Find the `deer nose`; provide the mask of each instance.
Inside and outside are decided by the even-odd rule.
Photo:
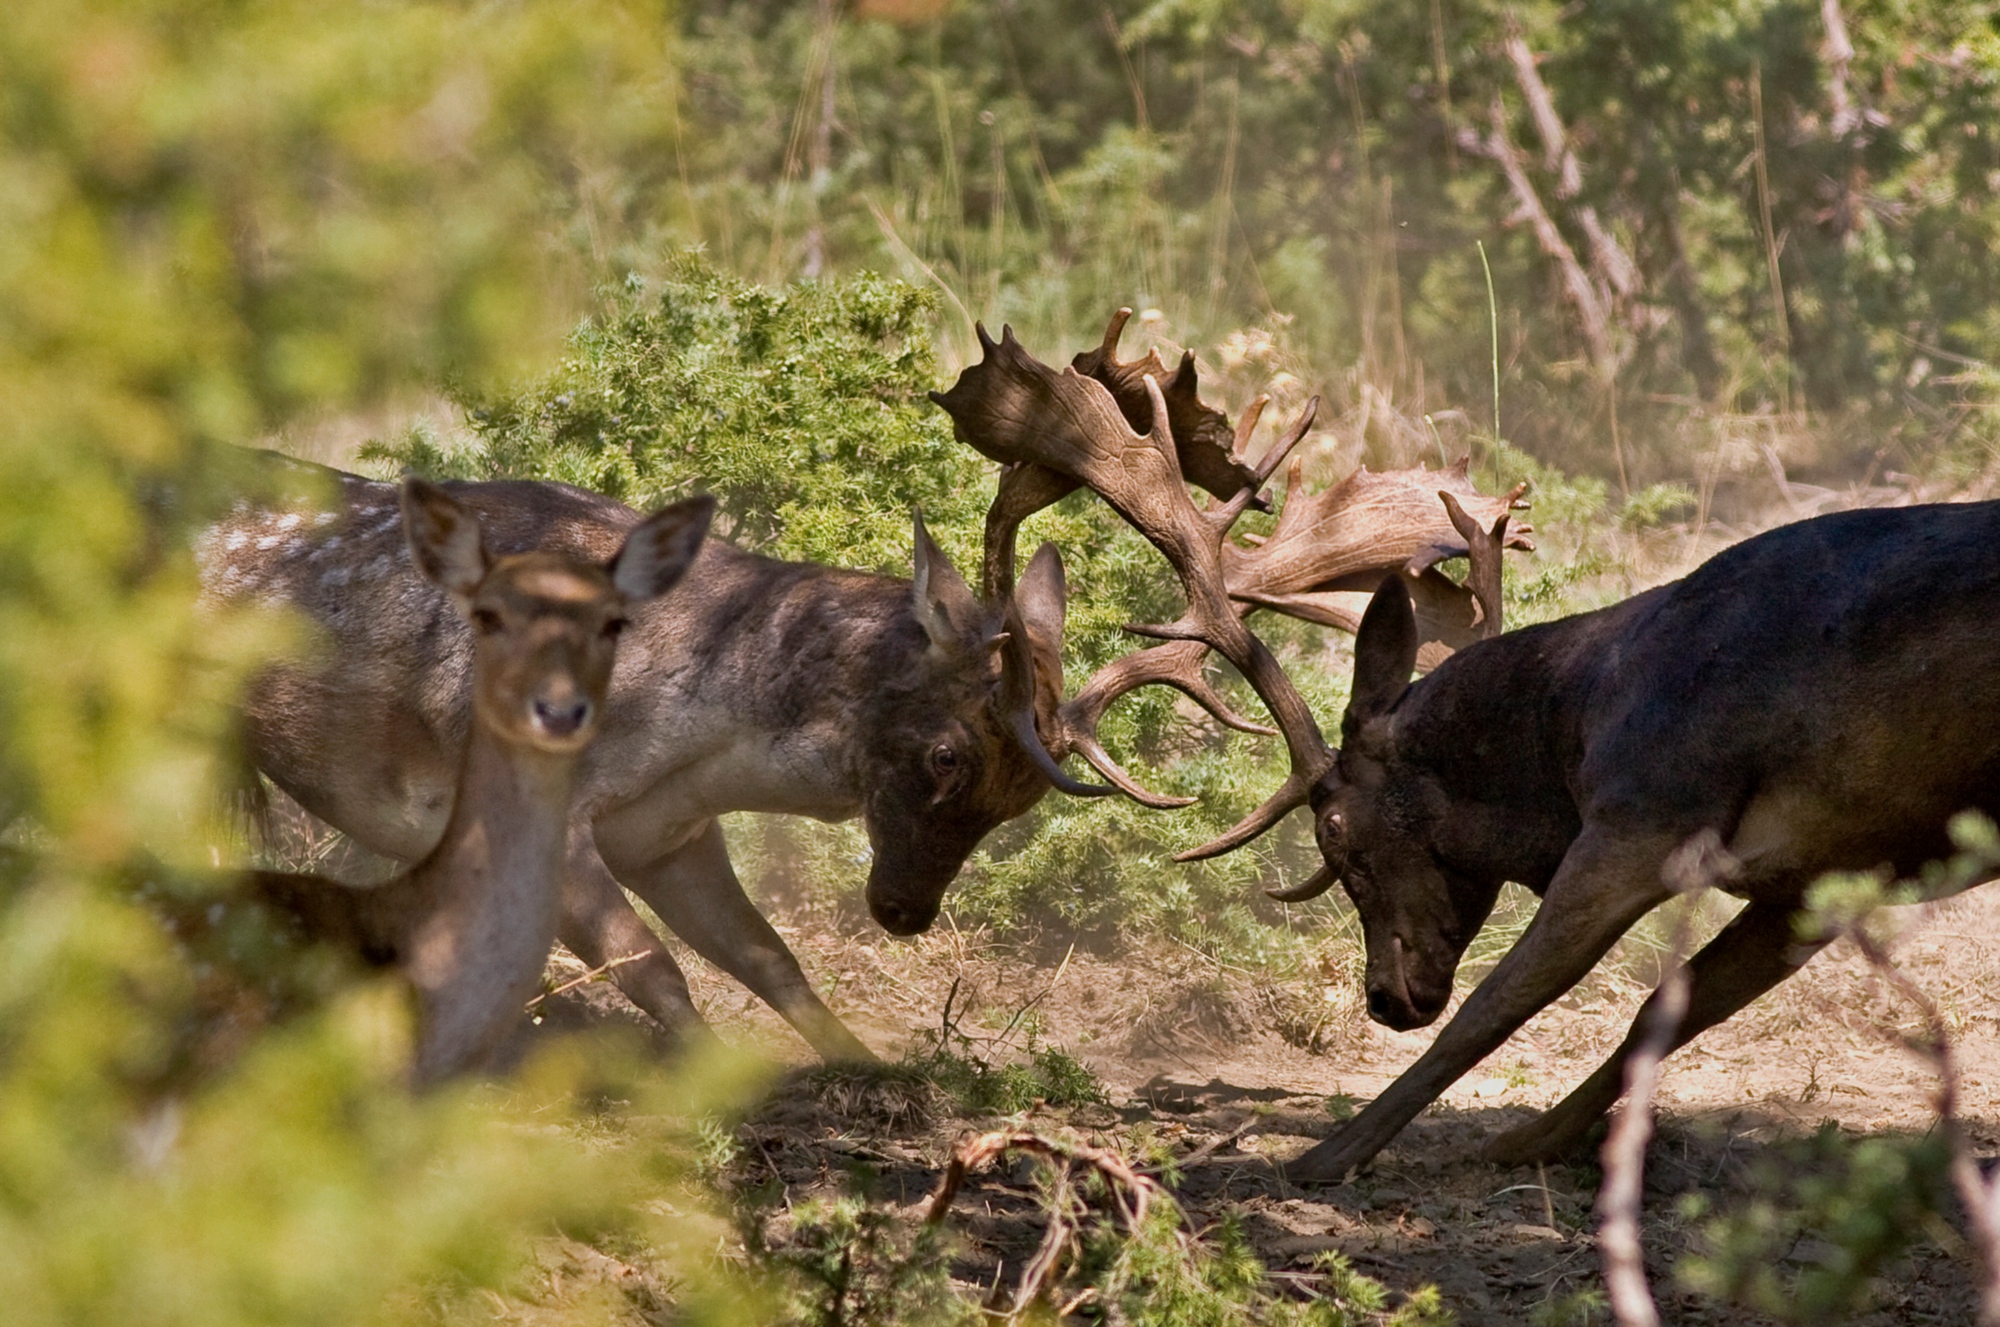
[[[1367,997],[1368,1011],[1373,1021],[1397,1031],[1407,1031],[1424,1026],[1435,1017],[1435,1010],[1428,1015],[1418,1008],[1409,995],[1386,985],[1371,985]]]
[[[532,711],[536,725],[549,736],[560,738],[572,737],[580,731],[590,718],[591,708],[588,698],[557,700],[538,698],[532,702]]]

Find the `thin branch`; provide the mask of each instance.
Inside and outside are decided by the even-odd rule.
[[[1822,0],[1821,15],[1826,34],[1826,54],[1829,66],[1828,90],[1832,111],[1829,128],[1835,139],[1843,139],[1861,126],[1863,118],[1850,92],[1849,69],[1855,53],[1838,0]]]
[[[1522,157],[1507,135],[1504,105],[1496,95],[1489,112],[1491,131],[1484,139],[1467,129],[1458,136],[1461,149],[1492,159],[1500,166],[1515,199],[1520,216],[1531,223],[1542,251],[1556,263],[1563,279],[1564,290],[1578,314],[1593,363],[1607,382],[1614,375],[1617,363],[1604,299],[1542,202],[1528,176]]]
[[[1661,873],[1667,886],[1686,899],[1672,941],[1669,968],[1647,1011],[1644,1036],[1626,1064],[1624,1105],[1612,1123],[1601,1153],[1604,1179],[1595,1205],[1601,1220],[1598,1238],[1609,1305],[1618,1327],[1659,1327],[1660,1318],[1645,1275],[1640,1229],[1645,1152],[1653,1134],[1653,1103],[1661,1063],[1671,1050],[1688,1008],[1690,977],[1684,957],[1691,943],[1696,900],[1710,887],[1735,875],[1741,869],[1713,830],[1703,830],[1671,853]]]
[[[1957,1111],[1961,1079],[1948,1024],[1935,1001],[1894,963],[1877,941],[1858,922],[1843,929],[1873,969],[1916,1009],[1925,1028],[1922,1036],[1899,1038],[1906,1047],[1929,1061],[1939,1079],[1935,1105],[1950,1154],[1950,1175],[1965,1210],[1972,1243],[1985,1273],[1980,1294],[1979,1327],[2000,1327],[2000,1174],[1990,1179],[1983,1173]]]
[[[1557,177],[1556,197],[1569,203],[1582,188],[1580,162],[1571,148],[1548,87],[1540,75],[1534,55],[1517,28],[1508,33],[1502,45],[1515,71],[1516,83],[1528,105],[1542,143],[1544,167]],[[1605,284],[1621,299],[1631,297],[1639,288],[1638,268],[1589,204],[1570,204],[1570,213],[1589,242],[1592,266]]]
[[[1011,1151],[1032,1153],[1064,1167],[1080,1163],[1102,1174],[1128,1228],[1135,1229],[1143,1222],[1153,1197],[1160,1191],[1156,1181],[1134,1170],[1126,1160],[1115,1152],[1078,1143],[1063,1142],[1024,1130],[999,1130],[966,1138],[958,1144],[933,1196],[925,1220],[928,1225],[943,1221],[967,1173]]]
[[[645,952],[636,952],[609,960],[605,963],[589,970],[577,977],[530,999],[524,1007],[525,1011],[531,1013],[546,1000],[599,980],[617,968],[639,961],[647,956]]]

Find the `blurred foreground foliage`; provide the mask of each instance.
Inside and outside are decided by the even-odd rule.
[[[677,1138],[683,1122],[749,1086],[741,1069],[712,1064],[680,1093],[617,1077],[614,1063],[547,1063],[515,1085],[411,1099],[400,1083],[408,1027],[395,992],[366,986],[254,1043],[232,1065],[197,1080],[173,1075],[197,1010],[194,977],[129,886],[208,864],[218,839],[233,697],[248,671],[291,638],[281,622],[198,604],[189,533],[255,480],[231,446],[317,412],[367,407],[443,374],[474,383],[520,372],[549,326],[568,324],[583,284],[566,240],[580,171],[651,150],[663,128],[646,99],[666,73],[670,34],[645,7],[598,3],[324,5],[248,0],[18,1],[0,23],[0,569],[0,1313],[10,1325],[429,1322],[479,1306],[471,1291],[511,1283],[533,1237],[634,1227],[700,1271],[715,1245]],[[639,1112],[613,1141],[585,1145],[563,1122],[591,1117],[583,1103]],[[754,1296],[726,1297],[746,1317]]]
[[[758,1071],[720,1054],[665,1076],[632,1070],[611,1046],[544,1056],[514,1082],[408,1096],[406,1010],[390,986],[356,985],[277,1028],[249,1028],[221,1064],[189,1052],[213,1027],[212,984],[135,900],[134,883],[195,893],[227,844],[233,700],[252,669],[300,641],[286,621],[199,601],[191,535],[231,502],[258,492],[258,471],[234,446],[329,414],[373,409],[443,379],[495,401],[573,320],[596,256],[647,211],[648,168],[671,135],[672,34],[649,8],[598,0],[315,6],[288,0],[141,0],[86,5],[24,0],[0,24],[0,625],[0,1299],[9,1325],[464,1322],[538,1292],[535,1249],[562,1238],[619,1247],[659,1268],[678,1322],[748,1323],[797,1317],[783,1266],[736,1257],[708,1158],[726,1111],[756,1090]],[[907,290],[863,284],[851,333],[828,304],[825,333],[883,345],[881,358],[836,360],[831,378],[769,376],[700,403],[754,435],[800,409],[811,416],[775,441],[804,448],[856,398],[898,422],[877,452],[866,428],[823,431],[839,454],[795,456],[776,476],[825,462],[788,508],[745,470],[742,511],[777,504],[766,537],[821,555],[855,533],[828,511],[874,519],[884,562],[913,496],[955,520],[974,503],[917,391],[930,385],[928,330]],[[643,500],[645,483],[730,485],[730,473],[662,467],[676,436],[665,431],[651,471],[585,466],[573,474]],[[841,463],[902,473],[915,486],[890,505],[839,488]],[[554,1310],[574,1320],[617,1320],[634,1306],[613,1292]],[[1035,1083],[1091,1088],[1075,1061],[1044,1053]],[[749,309],[748,342],[730,349],[711,327],[696,342],[756,363],[759,314]],[[888,1303],[882,1322],[929,1322],[936,1298]]]

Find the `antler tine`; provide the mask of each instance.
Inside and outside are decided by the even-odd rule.
[[[1190,862],[1208,859],[1228,853],[1252,841],[1282,821],[1291,811],[1309,804],[1311,783],[1301,778],[1296,768],[1269,798],[1225,833],[1193,849],[1177,854],[1174,861]]]
[[[1035,668],[1031,638],[1020,604],[1009,598],[1004,622],[1007,628],[998,641],[1004,653],[1000,684],[999,705],[1018,744],[1056,789],[1074,796],[1097,797],[1112,794],[1115,788],[1081,782],[1067,774],[1042,740],[1037,718]]]
[[[1239,716],[1205,679],[1201,670],[1209,648],[1200,642],[1178,642],[1130,653],[1099,669],[1073,698],[1062,705],[1057,723],[1063,735],[1063,750],[1081,755],[1097,772],[1139,802],[1155,809],[1168,809],[1191,804],[1196,799],[1181,799],[1153,793],[1141,786],[1104,751],[1097,737],[1097,726],[1107,709],[1123,696],[1145,685],[1166,684],[1189,696],[1223,724],[1238,731],[1267,736],[1277,736],[1277,731]]]
[[[1340,879],[1330,865],[1323,864],[1307,881],[1288,889],[1268,889],[1264,891],[1269,898],[1287,903],[1308,901],[1329,891]]]
[[[1225,726],[1246,733],[1276,737],[1278,731],[1241,717],[1207,682],[1201,670],[1209,648],[1204,642],[1183,641],[1136,651],[1100,668],[1077,694],[1062,706],[1064,732],[1094,731],[1099,718],[1119,698],[1146,685],[1160,684],[1172,686],[1198,703]]]
[[[1080,487],[1080,482],[1034,463],[1019,462],[1003,465],[995,495],[986,516],[983,544],[982,594],[987,603],[995,604],[1014,591],[1017,533],[1021,523]]]
[[[1483,529],[1464,509],[1456,497],[1441,489],[1439,495],[1454,527],[1467,543],[1470,568],[1467,583],[1481,611],[1478,633],[1480,640],[1499,635],[1503,631],[1502,556],[1511,512],[1503,509],[1490,530]],[[1509,496],[1509,504],[1519,493],[1519,489]]]
[[[1122,337],[1122,332],[1133,313],[1133,308],[1120,306],[1109,318],[1101,343],[1101,352],[1107,361],[1114,360]]]
[[[1193,805],[1198,799],[1157,794],[1140,784],[1104,750],[1094,733],[1078,733],[1069,738],[1070,750],[1083,757],[1088,764],[1126,796],[1146,807],[1158,810],[1173,810]]]
[[[1231,455],[1241,458],[1270,399],[1268,394],[1261,394],[1246,406],[1235,428],[1231,449]],[[1269,472],[1260,468],[1260,472],[1267,476]]]
[[[1133,628],[1163,638],[1199,640],[1217,651],[1240,671],[1270,710],[1287,745],[1297,800],[1283,809],[1300,804],[1334,765],[1335,758],[1304,700],[1267,646],[1247,627],[1231,601],[1222,570],[1220,547],[1232,516],[1202,514],[1194,508],[1180,480],[1164,398],[1157,380],[1146,380],[1154,412],[1148,450],[1163,462],[1162,483],[1143,488],[1145,467],[1127,465],[1088,480],[1165,555],[1181,581],[1189,606],[1181,622],[1163,628]],[[1275,823],[1282,810],[1257,827],[1250,837]]]
[[[1240,491],[1210,515],[1224,534],[1248,506],[1258,500],[1263,485],[1310,430],[1321,399],[1316,395],[1309,400],[1291,429],[1275,444],[1255,468],[1256,482]],[[1259,398],[1257,409],[1261,410],[1261,402],[1268,398]]]
[[[1268,481],[1270,477],[1305,437],[1315,421],[1321,397],[1315,395],[1310,398],[1290,431],[1285,435],[1268,451],[1255,468],[1259,486]]]

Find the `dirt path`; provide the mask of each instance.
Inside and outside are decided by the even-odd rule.
[[[1302,1271],[1321,1250],[1340,1249],[1365,1272],[1404,1292],[1434,1282],[1464,1325],[1519,1323],[1598,1280],[1591,1210],[1598,1175],[1589,1164],[1506,1171],[1478,1161],[1479,1143],[1558,1099],[1620,1040],[1645,988],[1614,973],[1596,975],[1460,1082],[1352,1184],[1306,1191],[1285,1184],[1274,1166],[1334,1130],[1343,1114],[1373,1097],[1427,1046],[1433,1031],[1397,1034],[1366,1023],[1346,975],[1314,974],[1280,984],[1176,949],[1113,961],[1076,952],[1026,952],[947,929],[911,943],[857,935],[827,940],[823,922],[799,921],[786,935],[856,1029],[889,1057],[938,1028],[950,993],[954,1034],[998,1062],[1034,1039],[1071,1050],[1105,1080],[1111,1105],[1041,1110],[1036,1123],[1128,1149],[1163,1146],[1186,1158],[1177,1196],[1200,1222],[1233,1212],[1274,1274]],[[1682,1207],[1691,1194],[1714,1206],[1740,1203],[1757,1176],[1796,1162],[1801,1141],[1829,1123],[1848,1135],[1921,1134],[1932,1126],[1933,1076],[1883,1030],[1915,1025],[1855,954],[1836,951],[1669,1062],[1662,1085],[1660,1133],[1649,1157],[1646,1238],[1651,1272],[1669,1322],[1737,1324],[1766,1319],[1677,1288],[1673,1269],[1698,1238]],[[973,1121],[886,1109],[864,1091],[832,1092],[801,1075],[747,1128],[792,1197],[859,1188],[914,1215],[936,1181],[954,1138]],[[1901,963],[1953,1018],[1964,1076],[1962,1112],[1983,1149],[2000,1147],[2000,888],[1937,906],[1896,947]],[[1972,1275],[1954,1233],[1941,1223],[1883,1275],[1864,1324],[1970,1322]],[[958,1206],[969,1243],[962,1275],[985,1283],[1034,1249],[1036,1211],[1019,1175],[981,1176]],[[740,988],[691,963],[697,997],[723,1032],[802,1063],[802,1046]],[[1831,1245],[1807,1235],[1782,1253],[1792,1270],[1831,1257]]]

